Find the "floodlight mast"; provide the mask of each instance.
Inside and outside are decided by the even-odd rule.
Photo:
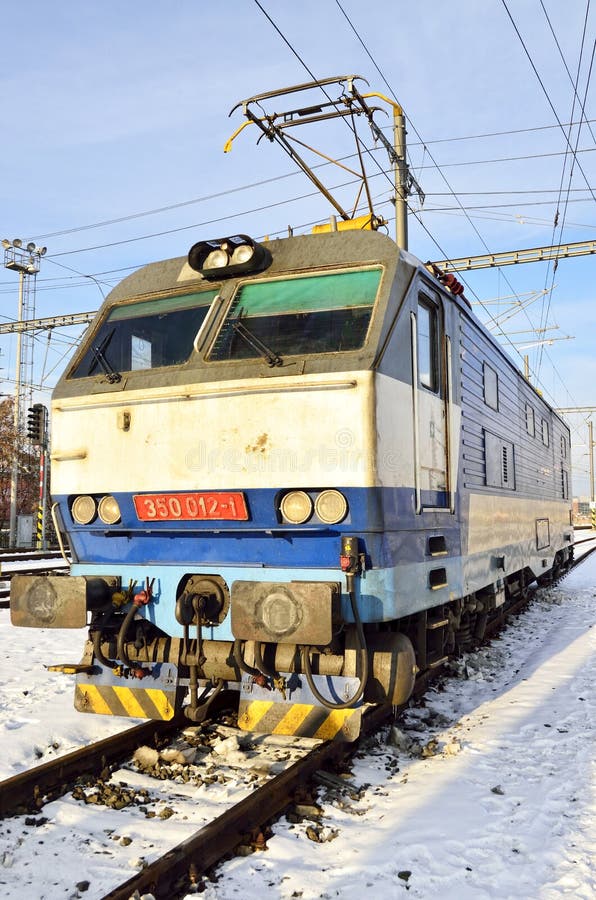
[[[24,330],[18,330],[15,362],[15,389],[13,419],[14,435],[11,464],[9,528],[9,544],[11,548],[16,546],[17,528],[17,504],[19,473],[19,460],[20,442],[25,409],[31,390],[33,355],[32,339],[28,336],[23,340]],[[17,323],[24,321],[24,311],[29,319],[35,308],[35,277],[39,271],[41,258],[47,251],[47,247],[38,247],[31,241],[23,249],[23,240],[16,238],[11,241],[7,239],[1,240],[4,251],[4,266],[8,269],[19,272],[19,285],[17,315]]]

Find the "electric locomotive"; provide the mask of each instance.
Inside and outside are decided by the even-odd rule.
[[[11,614],[15,626],[90,628],[81,663],[57,667],[76,673],[75,704],[80,711],[167,720],[183,707],[190,721],[200,721],[222,688],[237,691],[239,726],[250,730],[354,739],[364,702],[406,702],[418,671],[430,670],[483,634],[487,622],[536,580],[565,568],[572,554],[569,430],[473,315],[461,292],[378,231],[340,230],[257,243],[244,234],[196,243],[187,256],[150,264],[126,278],[110,293],[53,394],[52,409],[52,517],[72,560],[70,575],[20,576],[12,581]]]

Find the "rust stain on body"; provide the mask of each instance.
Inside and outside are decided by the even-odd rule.
[[[264,454],[266,451],[269,438],[267,433],[263,433],[257,438],[256,442],[252,445],[247,445],[245,449],[246,453],[259,453]]]

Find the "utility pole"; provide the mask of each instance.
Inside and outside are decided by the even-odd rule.
[[[592,517],[594,521],[595,513],[595,495],[594,472],[594,465],[593,450],[594,446],[593,433],[593,423],[591,417],[588,421],[589,443],[588,441],[589,451],[590,485],[590,505]]]
[[[23,415],[32,376],[33,355],[32,340],[27,334],[27,341],[23,342],[23,332],[19,331],[17,335],[17,342],[15,364],[15,389],[13,422],[14,436],[11,465],[9,534],[9,546],[13,548],[16,544],[17,524],[17,502],[19,471],[19,460]],[[46,253],[47,247],[38,247],[32,242],[28,243],[24,249],[22,239],[15,238],[11,241],[3,238],[4,264],[5,268],[19,273],[19,285],[17,315],[17,322],[23,321],[24,316],[31,318],[35,308],[35,277],[39,270],[41,257]]]
[[[406,160],[406,138],[405,117],[400,106],[393,104],[394,133],[394,142],[396,157],[395,165],[396,217],[396,244],[400,247],[408,251],[408,227],[407,216],[408,206],[407,202],[408,194],[408,168]]]

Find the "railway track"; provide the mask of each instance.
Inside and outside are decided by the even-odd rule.
[[[56,559],[62,556],[60,550],[33,550],[29,551],[20,551],[14,552],[4,551],[0,551],[0,568],[6,563],[10,563],[35,560]]]
[[[260,783],[255,783],[241,800],[203,823],[176,845],[104,895],[104,900],[128,900],[133,896],[151,892],[158,899],[180,897],[239,845],[262,846],[267,824],[295,802],[297,796],[324,769],[343,764],[358,748],[358,744],[320,743],[301,749],[299,756],[278,772]],[[108,785],[111,776],[121,790],[133,768],[129,760],[141,744],[157,750],[172,740],[180,740],[180,731],[189,723],[179,720],[168,723],[148,722],[108,739],[96,743],[9,779],[0,785],[0,816],[40,814],[45,804],[65,793],[75,791],[75,799],[80,800],[93,783]],[[373,707],[363,715],[363,736],[370,734],[392,719],[394,711],[389,707]],[[572,567],[577,566],[596,550],[596,543],[575,560]],[[417,693],[421,693],[426,686],[426,681],[419,684]],[[193,727],[185,730],[198,733],[201,729]],[[509,611],[514,614],[520,611],[518,606]]]
[[[290,738],[279,740],[261,736],[263,744],[273,740],[283,758],[291,752],[295,758],[279,772],[259,783],[255,782],[243,798],[198,828],[177,845],[104,895],[104,900],[124,900],[150,892],[157,898],[173,898],[184,895],[187,889],[239,845],[261,845],[266,824],[287,808],[321,770],[338,765],[357,750],[357,745]],[[179,721],[170,723],[147,723],[13,777],[0,785],[0,814],[5,817],[11,815],[28,815],[27,822],[37,824],[46,804],[60,795],[72,794],[79,801],[85,791],[93,791],[98,783],[104,792],[111,773],[120,795],[125,791],[124,780],[130,772],[133,785],[135,781],[132,764],[122,767],[123,760],[141,746],[162,747],[170,739],[179,739],[184,724]],[[390,707],[369,708],[363,718],[363,734],[370,734],[393,715]],[[231,729],[224,730],[224,737]],[[195,725],[190,731],[198,731]]]
[[[10,586],[10,580],[14,574],[47,574],[51,572],[68,571],[68,565],[64,560],[60,551],[48,551],[35,551],[19,553],[0,553],[0,609],[9,608]],[[41,565],[48,561],[49,565]],[[33,565],[36,561],[39,565]]]

